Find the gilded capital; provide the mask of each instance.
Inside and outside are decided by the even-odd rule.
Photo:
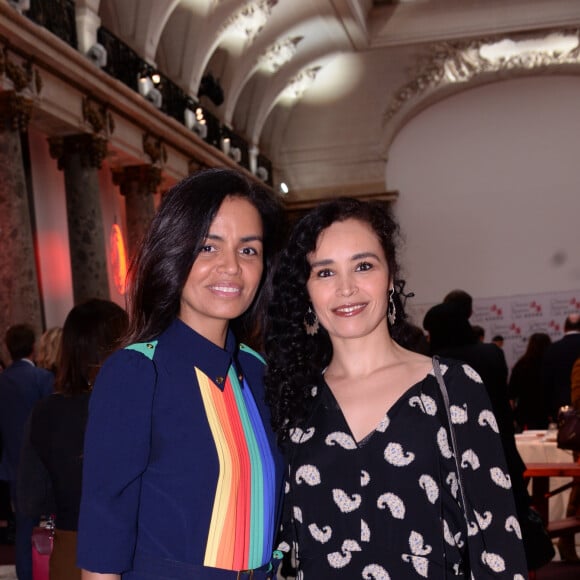
[[[161,168],[147,164],[137,165],[128,166],[112,171],[113,182],[120,187],[120,193],[126,196],[129,192],[134,191],[146,195],[155,193],[161,182]]]
[[[31,118],[33,107],[33,101],[29,98],[17,94],[13,91],[0,91],[0,130],[19,131],[26,131]]]
[[[67,158],[78,156],[82,167],[90,167],[100,169],[103,161],[107,154],[107,140],[100,136],[88,134],[49,138],[49,148],[50,156],[58,160],[58,168],[62,170],[66,167]]]
[[[167,162],[167,151],[165,146],[161,139],[149,133],[144,133],[142,141],[144,153],[149,157],[152,164],[159,166]]]

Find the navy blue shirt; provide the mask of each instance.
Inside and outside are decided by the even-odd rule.
[[[269,502],[271,511],[276,519],[282,475],[282,463],[270,425],[269,413],[263,399],[263,360],[249,348],[239,348],[233,335],[229,332],[225,349],[218,348],[178,319],[153,342],[120,350],[107,359],[97,379],[90,403],[86,438],[78,543],[78,566],[96,572],[121,574],[132,570],[134,559],[142,557],[181,562],[192,565],[204,565],[216,495],[223,468],[203,399],[203,383],[215,390],[226,391],[228,376],[241,377],[240,388],[250,390],[264,428],[263,434],[274,467]],[[271,554],[264,555],[263,565],[269,561]]]

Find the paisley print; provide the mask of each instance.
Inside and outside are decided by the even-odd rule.
[[[362,498],[360,494],[354,494],[350,496],[344,491],[340,489],[334,489],[332,493],[333,498],[335,503],[339,508],[341,512],[346,513],[351,512],[355,510],[360,506]]]
[[[461,539],[461,532],[457,532],[454,536],[450,530],[448,522],[445,520],[443,520],[444,530],[444,538],[447,543],[452,546],[463,547],[464,543]]]
[[[379,432],[384,433],[388,427],[390,423],[390,420],[387,413],[385,415],[378,425],[375,430]]]
[[[428,574],[429,562],[427,558],[423,557],[415,556],[407,554],[403,554],[402,557],[403,561],[412,563],[415,570],[421,577],[427,578]]]
[[[358,448],[355,442],[351,436],[345,433],[341,432],[333,432],[326,437],[325,441],[326,445],[332,446],[337,444],[344,449],[350,450]]]
[[[409,547],[411,551],[415,555],[425,555],[429,554],[432,550],[431,546],[425,544],[423,535],[416,531],[412,531],[409,537]]]
[[[485,513],[481,515],[478,511],[474,510],[474,514],[475,514],[478,525],[481,530],[485,530],[492,522],[492,515],[490,511],[483,512]]]
[[[451,458],[453,455],[449,444],[447,432],[444,427],[440,427],[437,433],[437,441],[440,453],[443,457],[447,459]]]
[[[408,404],[412,407],[418,406],[420,408],[428,415],[433,416],[437,413],[437,406],[434,399],[426,395],[422,394],[421,396],[417,397],[411,397]]]
[[[500,577],[506,580],[522,580],[527,577],[525,557],[511,492],[511,484],[503,456],[497,425],[485,388],[478,374],[466,365],[445,360],[445,380],[449,393],[452,420],[459,447],[458,457],[467,499],[467,524],[461,504],[462,500],[441,394],[432,373],[407,390],[388,410],[370,436],[357,443],[328,385],[321,378],[311,416],[292,431],[287,447],[287,456],[290,466],[280,541],[285,550],[290,546],[298,564],[296,580],[413,580],[460,576],[466,579],[485,580]]]
[[[369,542],[371,537],[371,534],[370,529],[368,525],[363,518],[362,520],[361,518],[361,540],[364,542]]]
[[[495,484],[505,489],[511,489],[511,479],[509,474],[498,467],[494,467],[490,469],[491,478]]]
[[[499,429],[495,415],[491,411],[486,409],[480,412],[478,420],[478,424],[481,426],[489,426],[494,432],[499,434]]]
[[[421,488],[425,490],[428,500],[433,504],[436,502],[439,496],[439,489],[437,484],[433,478],[429,475],[423,474],[419,479],[419,484]]]
[[[310,486],[314,486],[320,484],[321,480],[320,473],[316,467],[312,465],[303,465],[296,470],[296,474],[295,478],[297,484],[305,483]]]
[[[468,419],[466,406],[465,404],[461,407],[454,405],[450,406],[451,417],[453,424],[462,424],[466,423]]]
[[[473,449],[469,449],[463,453],[461,459],[461,467],[464,468],[470,467],[474,471],[480,468],[480,461],[478,455]]]
[[[304,431],[298,427],[297,427],[290,430],[290,438],[292,442],[297,444],[306,442],[314,435],[315,429],[312,427]]]
[[[497,572],[503,572],[506,568],[505,564],[505,560],[498,554],[487,552],[483,552],[481,558],[483,563],[489,567],[492,571]]]
[[[330,526],[325,526],[321,529],[318,525],[313,523],[308,526],[308,528],[313,538],[320,543],[324,543],[328,542],[332,534],[332,530]]]
[[[472,380],[477,383],[482,384],[483,382],[480,376],[479,375],[473,368],[466,364],[463,364],[463,369],[466,375]]]
[[[386,570],[381,566],[377,564],[368,564],[363,570],[362,574],[362,578],[366,580],[390,580],[390,576]]]
[[[414,460],[415,454],[411,452],[405,452],[401,444],[397,443],[389,443],[389,445],[385,448],[384,455],[385,460],[392,465],[399,466],[406,466]]]
[[[457,474],[454,472],[450,472],[446,479],[446,482],[450,489],[452,495],[456,500],[458,496],[459,486],[457,478]]]
[[[360,482],[362,487],[364,487],[370,483],[370,474],[365,470],[361,470],[361,475]]]
[[[350,540],[345,540],[342,544],[341,551],[328,554],[327,558],[330,565],[334,568],[342,568],[350,563],[352,557],[351,553],[357,551],[361,551],[360,545],[354,540],[348,539]]]
[[[404,519],[405,515],[405,505],[401,498],[394,494],[389,492],[381,495],[378,499],[377,503],[378,509],[383,509],[388,508],[392,516],[397,519]]]
[[[522,538],[522,534],[520,524],[518,520],[515,516],[509,516],[506,521],[505,525],[505,529],[509,532],[513,531],[520,540]]]

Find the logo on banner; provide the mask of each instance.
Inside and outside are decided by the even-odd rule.
[[[504,318],[504,309],[496,303],[491,304],[491,305],[483,307],[476,307],[474,310],[474,314],[473,318],[479,322],[485,322],[502,321]]]
[[[522,334],[522,328],[514,322],[509,326],[509,328],[510,334],[514,335],[518,337]]]
[[[550,301],[550,314],[551,316],[564,319],[570,312],[580,311],[580,299],[574,296],[568,298],[564,297],[558,298],[552,298]]]
[[[535,300],[517,300],[511,303],[511,310],[513,319],[530,318],[538,318],[543,316],[543,309],[541,304]]]

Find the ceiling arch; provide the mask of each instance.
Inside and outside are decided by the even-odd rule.
[[[527,45],[534,40],[558,36],[565,37],[576,43],[569,50],[559,49],[549,53],[528,51],[521,54],[515,52],[510,58],[502,57],[498,62],[492,62],[482,55],[482,48],[488,47],[496,42],[505,42],[503,37],[455,43],[441,43],[431,48],[430,52],[437,55],[436,59],[427,60],[414,78],[401,88],[390,100],[383,116],[384,128],[383,143],[386,157],[393,140],[402,128],[423,110],[445,99],[475,87],[512,78],[543,76],[558,74],[577,76],[580,72],[580,29],[568,30],[564,29],[552,31],[548,30],[516,36],[509,43]]]
[[[479,42],[498,35],[510,39],[551,29],[580,29],[580,3],[567,0],[361,0],[271,0],[262,30],[251,38],[240,37],[228,26],[238,11],[245,8],[263,6],[266,0],[78,0],[76,6],[98,11],[102,24],[192,96],[196,96],[203,75],[212,72],[222,84],[225,100],[221,106],[209,104],[210,113],[261,150],[285,176],[307,192],[343,183],[368,189],[383,165],[394,135],[419,110],[448,95],[479,83],[523,74],[512,68],[467,79],[457,78],[447,86],[429,86],[427,91],[414,92],[413,83],[426,81],[424,70],[435,67],[443,44]],[[293,58],[274,73],[265,72],[257,62],[270,47],[291,37],[301,37]],[[299,100],[289,103],[280,98],[286,86],[302,70],[323,65],[311,86]],[[546,72],[568,66],[552,62],[546,64]],[[569,74],[578,74],[578,68],[568,67]],[[467,59],[463,63],[467,70],[474,64]]]

